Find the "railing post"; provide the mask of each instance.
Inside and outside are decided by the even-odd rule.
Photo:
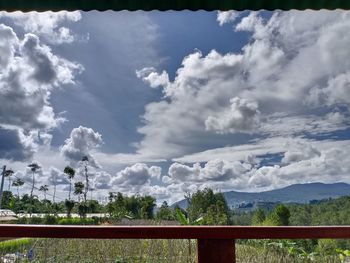
[[[235,240],[231,239],[198,239],[197,245],[198,247],[198,263],[236,263],[235,252]]]

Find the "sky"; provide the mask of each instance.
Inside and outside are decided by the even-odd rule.
[[[49,197],[53,192],[53,184],[56,184],[56,201],[67,199],[69,183],[62,170],[69,164],[78,171],[74,181],[83,181],[81,158],[87,155],[89,159],[89,171],[94,197],[100,200],[110,192],[121,192],[125,194],[153,195],[160,202],[165,200],[172,203],[183,198],[184,194],[208,187],[218,191],[261,191],[279,188],[296,183],[322,182],[326,183],[345,182],[350,183],[350,48],[350,13],[346,11],[308,11],[242,12],[230,11],[220,12],[192,11],[112,12],[46,12],[12,13],[0,12],[0,164],[15,171],[14,178],[21,178],[26,182],[19,192],[28,194],[32,175],[27,165],[36,161],[42,168],[36,176],[36,186],[49,184]]]

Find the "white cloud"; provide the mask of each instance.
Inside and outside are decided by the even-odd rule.
[[[142,80],[150,85],[150,87],[155,88],[162,86],[166,86],[170,84],[168,73],[164,71],[160,74],[157,73],[153,67],[149,68],[145,68],[136,71],[136,75],[137,77],[142,79]]]
[[[26,34],[23,40],[19,40],[10,27],[0,25],[0,33],[7,32],[6,34],[11,36],[7,43],[12,53],[6,53],[7,58],[2,61],[7,63],[1,68],[0,81],[0,124],[19,127],[27,129],[36,129],[41,128],[48,129],[56,127],[64,120],[60,117],[56,117],[53,109],[49,102],[51,90],[59,87],[65,84],[74,83],[74,75],[82,69],[80,65],[61,58],[53,54],[49,47],[41,44],[37,36],[30,34]],[[8,33],[12,31],[12,35]]]
[[[111,189],[111,184],[112,176],[108,173],[104,171],[100,171],[102,172],[97,172],[95,177],[94,180],[93,185],[94,189],[99,190],[107,190]]]
[[[69,183],[68,176],[61,171],[55,167],[50,167],[49,170],[48,175],[49,173],[48,180],[48,184],[51,185],[68,185]]]
[[[151,103],[146,106],[143,118],[144,125],[137,130],[145,137],[137,144],[136,155],[146,158],[176,158],[200,151],[207,145],[233,145],[247,141],[234,135],[243,131],[249,133],[256,123],[255,118],[233,117],[240,115],[238,109],[232,112],[228,110],[231,106],[228,99],[237,97],[242,101],[251,101],[260,107],[251,111],[251,116],[256,116],[259,110],[259,128],[252,136],[302,136],[306,133],[313,135],[328,133],[347,128],[348,113],[343,113],[337,108],[339,104],[348,104],[347,91],[347,72],[350,71],[349,54],[350,37],[342,37],[350,26],[350,13],[346,11],[290,11],[288,12],[275,12],[271,18],[266,19],[258,12],[252,12],[236,25],[235,31],[248,31],[251,35],[251,39],[240,52],[221,54],[213,49],[206,56],[197,50],[185,57],[176,72],[174,80],[170,81],[167,72],[157,73],[154,68],[145,68],[138,72],[138,76],[148,83],[151,87],[162,86],[165,98],[158,102]],[[320,94],[327,98],[327,106],[323,103],[309,103]],[[242,124],[243,129],[237,124]]]
[[[289,148],[287,145],[288,150],[284,153],[284,156],[282,160],[283,163],[289,163],[307,160],[321,155],[320,151],[319,151],[314,147],[308,143],[306,143],[294,142]]]
[[[68,160],[73,164],[77,165],[77,162],[81,161],[83,156],[87,156],[89,160],[89,164],[94,167],[99,167],[98,163],[90,152],[97,148],[103,144],[102,135],[90,128],[80,126],[75,128],[71,131],[70,136],[65,141],[65,143],[60,149],[61,154]]]
[[[168,173],[173,182],[200,182],[202,183],[212,181],[225,181],[236,178],[243,174],[250,169],[250,164],[242,163],[238,161],[232,162],[224,160],[216,159],[207,162],[203,167],[198,163],[196,163],[191,167],[184,164],[177,163],[173,163],[169,168],[169,172]]]
[[[222,26],[227,23],[233,22],[238,18],[239,14],[239,12],[232,10],[228,11],[218,11],[217,17],[217,21],[218,21],[220,26]]]
[[[258,110],[258,106],[256,102],[246,100],[237,97],[230,99],[231,106],[229,110],[222,113],[217,116],[210,116],[206,119],[205,123],[206,129],[210,131],[214,131],[218,133],[225,133],[246,132],[251,133],[256,131],[252,130],[257,128],[259,120],[258,119],[259,112]]]
[[[113,186],[128,192],[134,193],[142,191],[145,187],[149,187],[151,184],[151,178],[159,178],[161,173],[161,168],[156,166],[151,166],[150,168],[147,164],[141,163],[137,163],[133,165],[128,167],[127,167],[116,174],[112,181]]]
[[[54,54],[50,48],[42,43],[36,35],[32,34],[25,34],[23,39],[19,39],[17,35],[12,28],[3,24],[0,24],[0,122],[1,133],[5,133],[12,138],[12,144],[7,146],[13,150],[7,151],[6,158],[16,160],[22,159],[25,160],[30,159],[40,143],[49,144],[51,140],[51,136],[48,132],[54,128],[58,127],[65,119],[55,113],[50,101],[50,97],[53,90],[62,87],[66,84],[75,84],[75,75],[82,70],[82,66],[77,63],[69,61]],[[5,157],[1,153],[0,157]]]
[[[39,12],[29,12],[25,13],[17,11],[15,12],[9,13],[2,11],[0,14],[0,18],[9,18],[13,21],[16,26],[22,27],[27,32],[36,34],[43,38],[51,44],[71,43],[77,38],[73,32],[68,28],[61,24],[65,24],[78,21],[81,19],[81,15],[79,11],[69,12],[66,11],[52,12],[51,11],[38,13]]]

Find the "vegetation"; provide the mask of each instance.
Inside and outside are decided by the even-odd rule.
[[[87,195],[91,190],[89,179],[89,166],[87,157],[82,159],[82,169],[85,181],[74,181],[76,171],[71,166],[65,166],[64,171],[70,183],[68,195],[64,201],[56,202],[46,199],[50,185],[43,185],[36,189],[43,193],[44,199],[40,200],[34,193],[35,185],[35,176],[41,169],[39,165],[34,163],[29,165],[32,177],[30,193],[20,196],[19,189],[25,182],[17,178],[12,181],[11,176],[16,177],[11,169],[6,175],[9,185],[17,188],[16,196],[10,191],[4,191],[3,198],[3,208],[12,210],[17,213],[25,212],[47,214],[42,218],[19,218],[18,222],[23,224],[96,225],[103,223],[115,223],[123,218],[149,220],[155,220],[161,223],[166,220],[178,221],[182,225],[271,225],[279,226],[286,225],[348,225],[350,220],[350,196],[332,200],[313,201],[308,205],[292,204],[275,204],[265,209],[261,207],[254,211],[248,210],[241,212],[237,210],[230,210],[222,193],[217,193],[208,188],[184,195],[189,206],[185,209],[170,206],[165,201],[155,213],[156,201],[155,197],[136,195],[127,196],[120,193],[109,192],[109,204],[103,205],[95,200],[88,200]],[[89,257],[85,262],[107,262],[103,259],[112,259],[108,262],[170,262],[195,262],[195,240],[164,241],[158,240],[119,241],[119,240],[98,242],[83,240],[65,240],[64,244],[47,240],[20,239],[0,242],[0,255],[21,251],[25,254],[38,242],[49,247],[48,251],[37,251],[37,262],[45,262],[49,258],[55,262],[76,262],[77,259]],[[350,242],[346,240],[318,240],[262,240],[237,240],[237,253],[238,261],[249,262],[346,262],[350,256]],[[102,256],[101,251],[106,252],[98,245],[102,242],[107,246],[113,245],[117,247]],[[87,213],[107,213],[109,218],[87,218]],[[68,244],[70,253],[61,254],[57,252]],[[76,252],[90,246],[90,250],[83,256]],[[71,218],[72,213],[78,213],[81,218]],[[59,212],[67,215],[63,218],[56,216]],[[72,190],[75,196],[77,200],[70,199]],[[70,250],[75,247],[75,252]]]
[[[228,225],[230,221],[230,212],[225,199],[222,193],[214,193],[212,189],[206,188],[203,190],[199,190],[192,194],[188,194],[185,196],[188,202],[187,215],[189,219],[190,224],[199,218],[203,218],[203,225]]]

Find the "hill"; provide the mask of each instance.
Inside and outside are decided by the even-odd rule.
[[[345,183],[323,184],[325,183],[309,183],[307,184],[296,184],[285,187],[284,188],[261,192],[241,192],[235,191],[223,192],[225,198],[227,202],[229,207],[237,207],[242,204],[264,202],[300,203],[304,204],[308,203],[313,200],[319,200],[331,198],[338,198],[338,197],[350,195],[350,185]],[[173,204],[172,207],[177,205],[183,208],[187,208],[187,201],[184,199],[180,201]]]

